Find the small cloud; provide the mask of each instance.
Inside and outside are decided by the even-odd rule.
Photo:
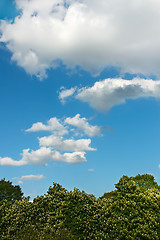
[[[62,104],[65,104],[67,98],[71,97],[71,95],[72,97],[76,90],[76,87],[68,89],[63,89],[60,91],[59,92],[59,98]]]
[[[94,172],[94,169],[88,169],[88,172]]]
[[[23,184],[23,181],[29,181],[27,180],[37,181],[41,180],[45,177],[41,174],[39,175],[26,175],[19,177],[21,178],[17,177],[12,178],[18,180],[18,184]]]
[[[21,177],[20,179],[25,180],[42,180],[44,177],[42,174],[40,175],[26,175]]]
[[[18,183],[19,184],[23,184],[23,181],[19,180]]]

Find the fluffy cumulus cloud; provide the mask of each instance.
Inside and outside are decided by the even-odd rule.
[[[90,147],[91,141],[91,139],[77,139],[79,140],[70,139],[62,140],[62,137],[58,137],[54,135],[49,135],[51,136],[46,136],[39,138],[39,142],[41,146],[52,146],[56,149],[63,151],[92,151],[96,149]]]
[[[93,126],[89,124],[86,118],[82,118],[81,119],[80,114],[77,114],[74,118],[69,117],[65,119],[65,123],[66,123],[77,128],[78,130],[82,131],[87,135],[91,137],[98,135],[100,135],[100,127],[96,126]]]
[[[7,157],[3,157],[5,158],[0,157],[0,165],[3,166],[21,166],[25,165],[25,162],[22,160],[18,161],[12,160],[14,159]]]
[[[62,61],[68,68],[73,68],[78,65],[84,69],[95,74],[98,73],[107,66],[111,65],[120,67],[123,72],[135,73],[139,72],[146,74],[154,73],[160,75],[159,63],[160,61],[160,27],[158,23],[160,22],[160,0],[92,0],[47,0],[43,1],[35,0],[16,0],[17,8],[21,9],[21,14],[15,18],[13,22],[8,22],[7,20],[1,21],[0,27],[1,35],[1,42],[4,42],[8,48],[12,53],[12,60],[16,61],[18,65],[24,68],[28,73],[36,75],[41,78],[46,77],[46,69],[58,66],[58,63]]]
[[[91,139],[89,138],[74,139],[74,137],[77,137],[77,127],[78,129],[78,134],[81,129],[82,133],[88,136],[94,136],[100,134],[100,128],[97,126],[93,126],[89,124],[86,118],[81,118],[79,114],[72,118],[67,118],[61,121],[56,118],[52,118],[48,120],[47,124],[43,124],[42,122],[34,123],[31,128],[30,128],[25,131],[30,132],[48,131],[52,134],[48,136],[38,137],[39,143],[39,149],[35,150],[28,149],[24,149],[21,155],[21,160],[15,160],[11,158],[7,157],[0,157],[0,165],[5,166],[14,166],[35,165],[42,165],[46,166],[50,162],[65,162],[71,164],[77,163],[86,162],[86,156],[85,158],[86,151],[95,151],[96,149],[91,147]],[[65,133],[69,135],[69,138],[64,138]]]
[[[0,165],[5,166],[14,166],[33,165],[42,165],[47,166],[49,162],[53,161],[62,162],[66,162],[72,164],[77,163],[86,162],[85,153],[86,152],[75,152],[69,153],[67,152],[63,154],[55,150],[54,150],[50,147],[42,147],[35,151],[28,149],[23,150],[22,156],[21,160],[16,160],[9,158],[0,158]]]
[[[92,87],[88,87],[82,88],[78,90],[74,97],[79,100],[83,102],[87,102],[91,107],[97,110],[102,112],[106,112],[116,105],[122,104],[126,102],[127,99],[147,98],[150,97],[159,98],[160,96],[160,81],[154,81],[150,79],[143,79],[135,78],[131,80],[127,80],[119,78],[115,79],[109,79],[111,78],[96,82]],[[77,119],[78,117],[77,116],[72,119]],[[71,121],[69,117],[68,119],[72,122],[73,120]]]
[[[60,123],[60,120],[55,117],[50,119],[47,122],[47,124],[44,124],[41,122],[34,123],[31,128],[27,129],[26,132],[32,132],[47,131],[56,133],[58,135],[64,135],[68,133],[67,129]]]

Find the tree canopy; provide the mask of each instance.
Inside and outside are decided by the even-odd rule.
[[[5,181],[7,180],[4,179],[0,180],[0,201],[5,200],[13,202],[17,200],[21,200],[23,196],[23,193],[19,185],[14,186],[11,181]]]
[[[158,184],[155,184],[155,181],[151,175],[138,175],[134,177],[123,176],[115,186],[116,190],[108,194],[106,199],[104,194],[102,198],[97,198],[93,195],[80,190],[76,188],[72,191],[68,191],[59,184],[55,183],[49,189],[45,195],[36,197],[32,203],[23,198],[21,200],[13,202],[4,200],[0,202],[0,239],[12,240],[29,239],[35,240],[40,239],[69,240],[86,240],[84,239],[111,240],[120,239],[125,240],[129,239],[136,240],[141,239],[160,240],[160,193]]]
[[[160,190],[160,187],[155,180],[153,175],[149,174],[145,174],[141,175],[139,174],[134,177],[131,177],[132,180],[136,182],[136,185],[140,187],[140,189],[144,191],[148,189],[152,189],[154,188]]]

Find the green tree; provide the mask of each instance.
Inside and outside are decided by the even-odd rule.
[[[148,190],[149,189],[156,189],[160,191],[160,187],[155,180],[153,175],[149,174],[143,174],[141,175],[139,174],[134,177],[133,176],[129,177],[127,176],[123,176],[121,179],[121,181],[123,181],[122,179],[126,179],[131,180],[135,182],[136,186],[138,186],[141,191],[143,192]],[[104,193],[103,196],[99,197],[102,199],[104,198],[108,199],[116,197],[117,193],[117,188],[116,190],[109,192]],[[125,185],[124,187],[123,185],[123,191],[124,189]],[[119,188],[118,184],[117,187],[118,188]]]
[[[34,240],[38,239],[45,240],[73,240],[84,240],[89,239],[106,240],[118,240],[120,239],[125,240],[129,239],[136,240],[160,240],[160,192],[155,183],[154,185],[152,177],[148,187],[143,188],[144,183],[142,184],[137,184],[137,181],[141,181],[140,177],[136,180],[132,177],[123,176],[116,185],[116,190],[108,194],[107,198],[103,197],[98,199],[94,196],[76,188],[72,191],[68,191],[59,184],[54,183],[53,185],[44,196],[37,197],[31,203],[26,199],[22,198],[22,200],[13,202],[5,200],[1,201],[0,208],[0,239],[11,240],[29,239]]]
[[[116,196],[117,192],[117,190],[115,190],[113,191],[104,193],[100,198],[101,199],[105,198],[106,199],[114,198]]]
[[[68,193],[66,209],[65,208],[64,215],[66,216],[65,221],[66,226],[74,235],[78,237],[77,238],[82,240],[87,239],[103,239],[97,237],[97,233],[99,232],[100,227],[100,223],[98,217],[98,213],[101,206],[99,204],[95,196],[94,195],[85,193],[85,191],[80,191],[79,189],[75,188],[74,189],[74,190]]]
[[[114,198],[108,199],[110,200],[104,199],[102,200],[104,205],[106,205],[106,211],[105,215],[102,219],[106,218],[106,227],[109,234],[109,239],[123,239],[121,240],[130,239],[134,239],[132,240],[139,239],[148,239],[153,240],[155,239],[160,240],[160,209],[159,204],[160,198],[160,194],[159,190],[155,188],[146,190],[147,191],[142,191],[141,189],[131,177],[123,176],[115,186],[117,190],[117,194]]]
[[[137,186],[139,186],[142,191],[144,191],[150,189],[155,189],[153,188],[160,190],[160,186],[156,183],[158,182],[155,182],[154,176],[150,174],[145,174],[141,175],[139,174],[134,177],[131,177],[132,180],[135,181]]]
[[[5,181],[7,180],[4,179],[0,180],[0,201],[5,200],[13,202],[17,200],[21,200],[23,196],[23,193],[19,185],[14,186],[11,181]]]

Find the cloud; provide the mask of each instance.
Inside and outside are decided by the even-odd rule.
[[[23,184],[23,181],[19,180],[18,183],[19,184]]]
[[[86,152],[74,152],[72,153],[64,153],[64,155],[62,155],[62,160],[64,161],[65,159],[65,162],[72,164],[77,163],[86,162],[85,153]]]
[[[93,73],[98,73],[108,66],[120,67],[122,72],[150,74],[152,73],[160,75],[160,71],[159,67],[160,57],[159,53],[160,49],[160,26],[156,23],[160,22],[160,1],[158,0],[101,0],[47,0],[43,1],[35,0],[15,0],[18,8],[22,10],[20,15],[11,22],[5,20],[1,21],[0,28],[2,36],[0,41],[6,44],[7,48],[12,52],[12,60],[17,62],[18,65],[25,69],[27,73],[35,75],[41,79],[47,77],[46,70],[55,66],[62,61],[69,69],[78,66]]]
[[[27,180],[31,181],[29,180],[35,181],[39,181],[43,179],[44,177],[41,173],[41,175],[29,175],[21,176],[20,178],[16,177],[12,178],[18,180],[18,184],[23,184],[23,181],[29,181]]]
[[[88,123],[86,118],[82,118],[81,119],[80,114],[77,114],[74,118],[69,117],[65,119],[65,123],[66,123],[77,128],[77,129],[82,131],[87,135],[91,137],[95,136],[100,135],[101,131],[100,133],[100,128],[97,126],[93,126]]]
[[[46,125],[41,122],[34,123],[31,128],[27,129],[26,132],[33,132],[46,131],[53,132],[58,135],[64,135],[68,133],[67,129],[60,123],[58,119],[54,117],[55,118],[51,118],[48,120]]]
[[[15,179],[19,180],[18,181],[18,184],[23,184],[23,181],[26,180],[26,181],[30,180],[35,181],[39,181],[43,179],[45,177],[41,174],[39,175],[29,175],[21,176],[20,178],[16,177],[12,178]]]
[[[20,179],[23,180],[42,180],[44,177],[42,174],[40,175],[26,175],[21,177]]]
[[[93,126],[89,124],[86,118],[81,118],[78,113],[75,117],[71,118],[64,118],[63,120],[59,120],[55,117],[48,120],[46,124],[44,124],[41,122],[34,123],[31,128],[27,129],[26,132],[50,131],[52,134],[48,136],[38,137],[39,144],[39,148],[37,150],[25,149],[22,152],[20,160],[15,160],[11,158],[7,157],[0,157],[0,166],[14,166],[35,165],[42,165],[47,166],[49,162],[65,162],[70,164],[86,162],[86,158],[85,155],[87,151],[95,151],[96,149],[91,147],[91,139],[89,138],[86,139],[84,138],[77,139],[80,132],[82,132],[89,136],[95,136],[100,134],[100,127],[96,126]],[[63,136],[69,134],[68,138]],[[78,133],[76,132],[78,128]]]
[[[159,98],[160,96],[160,81],[154,81],[150,79],[147,80],[145,79],[134,78],[133,80],[125,80],[120,78],[114,79],[109,79],[111,78],[101,81],[97,82],[91,87],[79,89],[79,91],[76,95],[75,98],[83,102],[87,102],[91,107],[97,110],[102,112],[106,112],[116,105],[123,104],[125,103],[127,99],[147,98],[150,97]]]
[[[68,89],[61,89],[61,91],[59,93],[59,98],[62,104],[64,104],[66,100],[66,98],[70,97],[71,96],[75,93],[76,89],[77,88],[72,88]]]
[[[53,132],[53,136],[49,136],[51,137],[47,138],[47,141],[52,141],[57,135],[57,140],[58,138],[59,137],[67,134],[70,132],[71,134],[71,129],[68,129],[69,126],[73,126],[74,127],[80,131],[84,132],[87,135],[91,137],[96,136],[101,134],[101,128],[97,126],[94,126],[88,123],[88,120],[85,118],[81,118],[79,113],[72,118],[70,117],[65,118],[63,122],[59,120],[56,118],[55,117],[48,120],[46,125],[41,122],[34,123],[31,128],[27,129],[26,132],[31,132],[48,131]],[[46,139],[45,137],[44,139]]]
[[[94,172],[94,169],[88,169],[89,172]]]
[[[0,157],[0,165],[3,166],[22,166],[26,164],[23,160],[18,161],[12,160],[14,159],[7,157],[3,157],[5,158]]]
[[[95,149],[90,147],[91,141],[91,139],[77,139],[79,140],[70,139],[62,140],[62,138],[52,135],[48,136],[47,136],[40,138],[39,139],[40,146],[52,146],[56,149],[63,151],[94,151]]]
[[[41,147],[41,148],[35,151],[33,151],[33,150],[29,152],[29,148],[28,150],[24,152],[22,159],[26,164],[41,165],[46,165],[49,163],[47,162],[54,161],[60,162],[75,163],[82,162],[86,161],[84,155],[86,153],[80,152],[67,153],[61,154],[60,152],[56,151],[51,148]]]
[[[86,152],[77,152],[67,153],[61,154],[60,152],[56,151],[51,148],[41,147],[41,148],[35,151],[28,149],[23,150],[22,157],[19,161],[8,158],[0,158],[0,165],[5,166],[14,166],[33,165],[42,165],[47,166],[49,162],[55,162],[53,161],[60,162],[66,162],[71,164],[76,163],[86,162],[85,153]]]

